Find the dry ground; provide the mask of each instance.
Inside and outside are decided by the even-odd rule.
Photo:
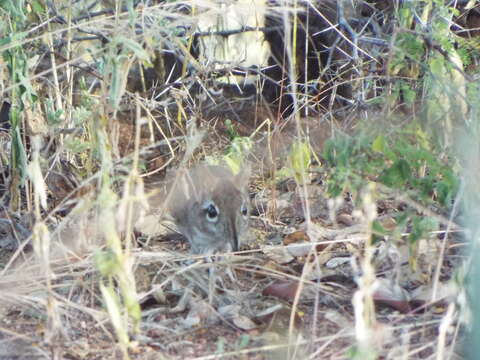
[[[364,93],[355,98],[386,101],[371,105],[365,102],[340,108],[333,96],[324,107],[322,93],[306,99],[304,107],[284,120],[279,110],[256,95],[229,93],[210,78],[213,73],[196,68],[192,75],[183,73],[176,86],[148,76],[143,51],[153,58],[156,46],[169,40],[169,28],[158,19],[169,19],[174,29],[193,22],[181,5],[174,19],[169,3],[159,2],[149,8],[137,7],[137,25],[151,14],[153,21],[140,32],[131,26],[128,10],[116,18],[114,10],[74,24],[68,23],[68,6],[57,5],[64,22],[37,18],[31,7],[32,29],[22,46],[33,54],[29,81],[35,85],[40,110],[34,113],[27,97],[21,130],[30,166],[26,184],[15,196],[7,175],[14,174],[6,159],[14,143],[8,129],[0,129],[0,206],[20,201],[15,211],[1,210],[0,220],[0,360],[31,359],[281,359],[462,359],[465,300],[463,280],[465,246],[463,230],[444,209],[422,205],[421,201],[386,188],[372,178],[365,178],[362,192],[344,191],[337,197],[330,196],[326,185],[335,169],[328,168],[321,152],[326,141],[347,134],[356,137],[363,125],[396,131],[415,117],[421,104],[388,103],[382,96],[394,91],[395,75],[388,79],[384,72],[396,54],[385,41],[364,48],[380,60],[373,64],[370,57],[355,59],[359,76],[350,68],[331,82],[352,83]],[[150,237],[119,220],[127,204],[145,201],[145,195],[172,170],[206,161],[220,161],[232,152],[232,142],[248,136],[252,149],[241,157],[252,170],[248,188],[252,204],[250,235],[238,253],[208,258],[190,255],[186,240],[170,232]],[[406,213],[435,218],[440,230],[423,234],[413,247],[408,239],[413,227],[409,222],[403,232],[395,232],[399,215]],[[307,139],[312,155],[301,182],[292,175],[292,143]],[[132,44],[121,38],[125,47],[100,40],[77,43],[66,51],[70,36],[106,34],[117,41],[114,24],[139,41]],[[382,5],[364,17],[379,20],[381,35],[390,40],[392,28],[383,16],[391,6],[390,2],[365,1]],[[397,78],[411,80],[413,90],[421,92],[417,63],[406,57]],[[16,87],[1,78],[2,92],[11,94]],[[372,226],[375,220],[392,233],[379,235]],[[169,46],[186,46],[176,34]],[[313,88],[321,89],[325,84],[317,78]],[[70,118],[69,128],[55,122]],[[390,123],[390,114],[398,114],[399,121]],[[51,50],[61,42],[63,54]],[[478,12],[467,12],[476,24]],[[14,42],[0,50],[16,50]],[[96,62],[102,53],[103,69]],[[111,0],[101,6],[115,7]],[[137,69],[145,69],[144,79]],[[0,69],[7,74],[6,62]]]
[[[131,359],[236,357],[240,358],[344,358],[367,333],[369,348],[385,358],[429,358],[443,352],[455,358],[460,356],[458,337],[461,328],[451,307],[458,291],[450,281],[462,258],[462,244],[456,236],[442,231],[420,240],[417,256],[413,264],[407,242],[394,242],[385,237],[370,245],[368,240],[372,235],[368,225],[368,204],[356,207],[350,198],[329,199],[325,187],[326,169],[314,165],[305,186],[298,185],[291,178],[278,182],[268,181],[268,167],[257,162],[252,164],[253,171],[249,192],[253,203],[251,236],[238,254],[222,257],[208,263],[201,257],[192,258],[188,252],[188,244],[180,237],[168,233],[151,239],[136,233],[136,240],[130,255],[133,264],[138,299],[142,305],[141,331],[132,338]],[[69,359],[103,359],[121,356],[115,332],[108,318],[98,286],[101,276],[95,266],[94,249],[101,246],[101,220],[90,216],[87,227],[75,226],[58,238],[77,254],[61,253],[49,268],[42,267],[28,245],[24,253],[2,250],[3,267],[15,255],[18,259],[2,271],[2,307],[0,359],[64,358]],[[201,126],[210,128],[197,154],[223,153],[222,144],[229,144],[224,132],[211,121]],[[392,216],[406,207],[403,201],[391,197],[373,204],[376,215],[387,228],[394,221]],[[306,188],[311,224],[306,225],[302,199]],[[52,249],[58,247],[57,238],[53,235]],[[373,313],[368,313],[368,304],[374,304]],[[85,247],[77,246],[82,241],[90,242]],[[440,217],[447,229],[449,221]],[[59,225],[51,225],[52,234]]]

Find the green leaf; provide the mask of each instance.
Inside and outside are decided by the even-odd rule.
[[[27,175],[27,156],[25,148],[20,131],[20,127],[16,126],[13,133],[11,157],[12,157],[12,167],[16,169],[19,173],[20,183],[23,186],[25,179]]]
[[[148,63],[150,63],[150,58],[147,51],[142,47],[142,45],[135,41],[131,39],[127,38],[123,36],[119,36],[115,38],[115,43],[117,44],[121,44],[124,48],[129,50],[133,52],[137,58]]]
[[[230,140],[234,140],[237,137],[239,137],[239,135],[236,129],[233,125],[231,120],[230,119],[226,119],[225,121],[225,125],[227,129],[227,133],[230,139]]]
[[[289,158],[290,158],[290,165],[294,172],[296,181],[300,183],[304,177],[310,165],[311,159],[311,153],[309,144],[306,142],[301,142],[299,141],[292,144],[292,147]]]
[[[406,160],[400,159],[393,164],[390,168],[386,169],[380,177],[379,180],[386,185],[391,187],[398,188],[406,184],[410,180],[411,176],[411,170],[410,166]]]
[[[234,174],[238,174],[243,167],[244,161],[248,154],[251,150],[253,145],[251,139],[248,137],[235,137],[231,143],[228,149],[227,153],[223,158]]]
[[[242,334],[239,339],[238,344],[238,349],[243,349],[247,347],[250,342],[250,336],[246,334]]]
[[[414,216],[412,223],[412,229],[409,236],[409,239],[412,244],[417,242],[420,239],[426,236],[430,232],[438,229],[438,221],[435,219],[430,217],[426,217]]]
[[[397,228],[401,229],[405,229],[407,225],[410,215],[408,211],[404,211],[406,212],[402,212],[398,213],[395,217],[395,220],[397,224]]]
[[[404,100],[407,105],[413,105],[414,102],[416,97],[416,93],[415,91],[411,89],[409,85],[404,83],[401,88]]]
[[[91,145],[90,143],[82,141],[82,140],[75,138],[70,138],[70,137],[65,140],[65,148],[70,152],[74,154],[81,154],[90,149]]]
[[[37,0],[34,0],[30,2],[30,3],[32,7],[33,12],[37,14],[44,14],[45,10],[44,6]]]
[[[438,202],[442,205],[445,206],[450,207],[457,190],[457,184],[455,183],[451,183],[447,181],[439,181],[435,186],[435,190],[437,197]]]
[[[390,233],[378,220],[374,220],[372,223],[372,242],[373,244],[377,243],[382,240],[384,236],[389,235]]]
[[[25,21],[26,17],[24,13],[25,7],[25,0],[3,0],[0,4],[0,8],[7,13],[9,13],[10,17],[17,22],[21,22]]]
[[[433,57],[430,61],[430,69],[433,75],[442,76],[444,75],[445,69],[445,65],[443,57],[437,56],[438,57]]]
[[[94,259],[96,267],[99,271],[104,277],[113,276],[119,267],[116,255],[111,251],[97,251],[94,255]]]
[[[221,337],[218,337],[216,345],[216,354],[221,354],[225,353],[225,348],[226,340],[223,336],[219,336]]]
[[[372,223],[372,230],[375,234],[383,236],[387,235],[390,233],[378,220],[374,220]]]
[[[378,136],[377,136],[372,145],[372,150],[376,152],[383,153],[385,148],[385,140],[384,136],[380,135]]]
[[[119,341],[124,346],[128,345],[129,341],[128,333],[124,323],[120,303],[120,299],[111,286],[107,287],[102,283],[100,283],[100,288],[110,319],[115,330]]]

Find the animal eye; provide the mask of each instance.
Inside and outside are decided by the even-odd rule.
[[[210,204],[206,209],[207,219],[211,221],[216,219],[218,216],[218,211],[215,205],[214,204]]]
[[[241,209],[241,213],[243,216],[247,216],[248,214],[248,210],[246,206],[244,205],[242,205]]]

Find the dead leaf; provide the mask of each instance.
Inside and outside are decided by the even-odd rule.
[[[288,330],[290,326],[291,315],[293,310],[288,307],[282,307],[282,308],[269,315],[263,317],[261,321],[268,324],[269,332],[273,332],[279,334],[285,334]],[[299,311],[294,311],[294,329],[299,329],[302,323],[302,318],[304,314]]]
[[[311,250],[311,245],[302,245],[302,244],[311,242],[309,236],[303,231],[296,231],[285,236],[283,240],[283,245],[287,246],[287,250],[292,256],[297,257],[307,256]]]
[[[322,226],[318,224],[314,223],[311,223],[307,226],[306,224],[302,226],[302,230],[306,232],[308,236],[311,241],[319,244],[316,245],[316,249],[318,252],[323,251],[331,244],[329,243],[319,243],[323,240],[330,240],[329,235],[329,231]]]
[[[257,328],[257,324],[256,324],[250,319],[247,316],[240,314],[242,307],[237,304],[232,304],[230,305],[223,306],[218,309],[219,314],[225,318],[231,320],[234,324],[236,326],[240,329],[245,330],[251,330]]]
[[[148,214],[138,220],[135,224],[135,229],[143,234],[143,235],[151,237],[167,235],[173,232],[169,229],[173,226],[165,221],[159,221],[159,216],[156,214]]]
[[[347,328],[351,326],[351,319],[348,319],[343,313],[336,310],[326,310],[323,315],[325,319],[336,325],[340,328]]]
[[[233,318],[232,317],[232,321],[237,328],[244,330],[250,330],[254,329],[258,327],[252,320],[247,317],[243,315],[239,315]]]
[[[355,222],[350,214],[344,213],[337,215],[336,219],[337,223],[347,226],[351,226],[355,224]]]
[[[265,288],[262,293],[263,296],[270,296],[278,298],[289,302],[293,302],[297,292],[299,283],[295,281],[276,281],[270,285]]]
[[[387,279],[379,278],[376,281],[377,287],[373,295],[373,299],[376,304],[389,306],[403,313],[407,313],[411,311],[411,307],[409,303],[409,297],[407,291],[402,288],[396,283]]]
[[[448,282],[439,282],[437,286],[436,294],[435,299],[432,299],[433,291],[433,284],[426,285],[422,285],[415,289],[412,293],[412,299],[416,301],[422,301],[426,303],[431,302],[439,301],[447,299],[453,299],[458,293],[458,289],[457,285],[450,281]]]
[[[308,235],[303,231],[296,231],[294,232],[286,235],[283,240],[283,245],[287,246],[291,244],[305,242],[310,242],[310,239]]]
[[[330,269],[333,269],[338,267],[350,261],[350,257],[349,256],[347,257],[336,257],[332,258],[325,263],[325,266]]]
[[[394,231],[398,225],[394,218],[390,217],[383,218],[385,219],[380,220],[381,225],[388,231]]]
[[[257,313],[255,317],[258,319],[268,316],[282,309],[284,305],[280,304],[276,304],[274,305],[269,307]]]
[[[263,251],[266,256],[270,258],[274,261],[279,264],[286,264],[291,262],[295,259],[294,258],[287,250],[284,246],[270,246],[263,248]]]
[[[211,324],[217,322],[219,318],[215,311],[212,308],[206,301],[197,299],[194,302],[191,298],[189,302],[190,310],[186,318],[182,322],[185,327],[190,328],[197,325],[202,324],[206,322]]]
[[[301,257],[305,257],[311,252],[313,245],[304,243],[303,244],[299,243],[300,244],[294,244],[287,247],[286,248],[288,252],[289,253],[293,256],[298,258]]]
[[[241,306],[237,304],[229,304],[231,305],[227,305],[219,307],[218,310],[219,314],[224,317],[228,319],[231,318],[238,316],[241,309]]]

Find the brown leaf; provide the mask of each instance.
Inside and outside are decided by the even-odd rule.
[[[336,218],[337,223],[344,225],[349,227],[350,226],[354,225],[355,221],[354,223],[353,217],[349,214],[345,213],[341,213],[343,214],[339,214]]]
[[[398,224],[397,223],[394,218],[390,217],[388,217],[380,221],[381,225],[387,230],[390,231],[394,231]]]
[[[403,314],[409,313],[412,310],[410,306],[410,303],[405,301],[399,301],[391,299],[375,299],[375,295],[374,297],[374,301],[376,305],[385,305],[397,310]]]
[[[293,302],[298,289],[298,282],[294,281],[276,281],[270,285],[265,288],[262,293],[263,296],[270,296],[278,298],[289,302]]]
[[[287,246],[288,245],[295,243],[304,242],[310,242],[310,238],[309,238],[308,234],[303,231],[296,231],[285,236],[283,240],[283,244]]]
[[[306,232],[302,231],[297,231],[290,234],[286,235],[283,241],[284,245],[287,246],[287,250],[292,256],[296,257],[300,257],[307,256],[311,250],[311,245],[305,244],[307,245],[301,245],[306,243],[310,243],[310,238]]]
[[[374,291],[373,298],[375,304],[389,306],[403,313],[407,313],[412,310],[409,301],[408,293],[402,288],[397,284],[392,281],[385,279],[377,279],[378,288]]]

